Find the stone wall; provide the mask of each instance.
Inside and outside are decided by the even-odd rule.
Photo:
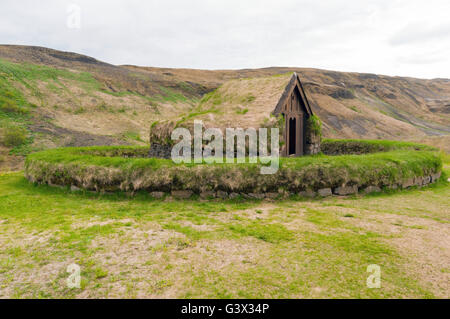
[[[172,145],[152,143],[148,154],[149,157],[160,158],[166,159],[170,159],[171,157],[171,153]]]
[[[338,158],[330,157],[326,159],[319,158],[306,165],[296,165],[296,159],[287,159],[275,174],[261,174],[261,165],[256,164],[240,165],[173,165],[170,160],[158,161],[129,156],[133,148],[129,147],[116,147],[116,152],[111,153],[111,148],[99,149],[55,149],[29,155],[25,165],[25,175],[31,182],[52,185],[68,186],[75,190],[80,189],[91,191],[109,192],[120,191],[133,192],[138,191],[157,192],[188,191],[198,194],[208,192],[209,196],[216,196],[221,198],[234,197],[238,194],[243,197],[258,198],[272,198],[278,196],[288,196],[292,195],[311,196],[349,195],[357,192],[368,193],[388,189],[405,189],[411,187],[421,187],[437,181],[440,176],[442,161],[437,152],[393,152],[384,160],[375,154],[365,156],[370,166],[360,161],[343,162]],[[168,157],[170,146],[153,147],[153,156]],[[59,154],[65,154],[63,162],[54,162],[50,160]],[[85,155],[91,153],[105,160],[100,163]],[[122,152],[127,159],[118,166],[116,159]],[[137,154],[141,154],[142,147],[135,147]],[[176,192],[173,196],[181,195]],[[135,161],[138,165],[132,165]]]
[[[171,149],[175,142],[171,140],[171,134],[174,129],[181,126],[171,121],[167,121],[163,122],[155,122],[151,127],[149,136],[150,146],[149,157],[164,158],[171,158]],[[304,151],[305,155],[311,155],[318,154],[321,150],[321,136],[311,130],[308,125],[306,125],[305,132],[305,140]],[[193,124],[189,123],[185,123],[182,127],[187,128],[191,133],[192,138],[193,136]],[[283,132],[281,128],[280,133],[280,154],[282,154],[283,143]],[[224,135],[223,146],[225,155],[226,149],[226,140]],[[276,127],[276,122],[274,122],[268,127]],[[246,139],[246,152],[248,155],[248,143]],[[268,144],[270,146],[270,140]]]
[[[334,141],[330,142],[326,140],[321,144],[321,151],[326,155],[347,155],[351,154],[356,155],[387,151],[389,150],[383,148],[383,145],[374,144],[366,143],[358,141],[340,141],[338,142]]]
[[[216,198],[223,199],[233,199],[237,198],[250,199],[266,199],[270,200],[287,198],[298,195],[297,196],[308,198],[335,196],[346,196],[360,193],[365,194],[375,193],[384,191],[378,186],[372,185],[361,187],[357,185],[353,185],[351,186],[342,186],[334,188],[323,188],[316,190],[309,189],[297,193],[281,192],[259,193],[241,193],[221,191],[206,191],[197,193],[191,190],[175,190],[167,193],[163,192],[150,192],[150,196],[157,198],[162,198],[168,196],[178,199],[187,199],[196,194],[202,199],[212,199]],[[432,175],[412,178],[405,180],[399,184],[394,184],[385,186],[386,190],[406,189],[412,187],[423,187],[438,181],[441,175],[441,171]]]
[[[150,149],[148,153],[148,157],[167,159],[171,159],[171,150],[173,145],[173,141],[171,139],[171,135],[172,131],[176,128],[176,123],[172,121],[165,121],[161,122],[156,122],[151,125],[149,135]]]
[[[306,129],[306,134],[305,143],[306,141],[305,148],[305,155],[311,155],[318,154],[321,150],[321,137],[307,130]]]

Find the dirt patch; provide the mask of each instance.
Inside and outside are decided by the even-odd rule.
[[[217,227],[216,225],[204,224],[196,224],[189,221],[180,222],[181,225],[189,227],[197,231],[212,231],[217,229]]]
[[[401,219],[399,216],[386,214],[371,215],[371,219],[358,224],[364,228],[374,229],[378,232],[386,234],[395,234],[392,239],[386,240],[389,244],[394,245],[399,253],[409,260],[407,266],[409,272],[414,272],[418,279],[427,286],[431,286],[434,293],[438,298],[450,298],[450,229],[447,224],[428,219],[402,216]]]
[[[0,245],[1,249],[0,258],[0,264],[2,268],[0,275],[0,298],[4,298],[21,297],[23,291],[33,290],[33,296],[38,297],[40,291],[49,286],[62,270],[65,271],[65,264],[66,266],[71,262],[52,259],[47,257],[52,254],[51,244],[49,242],[52,236],[52,232],[42,232],[38,234],[33,234],[15,231],[10,228],[2,226],[2,230],[0,234]],[[35,266],[39,266],[39,271],[32,270]],[[13,281],[14,285],[10,284]]]
[[[425,287],[429,287],[432,292],[439,298],[449,298],[450,294],[450,229],[447,223],[443,223],[429,218],[425,218],[385,213],[381,214],[369,209],[369,210],[335,206],[329,206],[325,208],[316,203],[310,206],[320,208],[321,211],[328,211],[335,214],[340,221],[347,222],[366,230],[380,234],[384,237],[383,239],[386,243],[395,247],[398,253],[406,259],[405,271],[415,276]],[[347,215],[352,217],[343,217]]]
[[[23,169],[24,159],[22,156],[17,156],[13,155],[9,155],[10,149],[0,146],[0,172],[5,171],[16,171],[21,170]]]
[[[55,138],[61,139],[60,145],[66,147],[96,146],[107,145],[126,145],[129,144],[122,140],[113,137],[107,136],[96,135],[84,132],[76,131],[61,127],[59,127],[49,122],[45,121],[37,121],[31,125],[30,129],[34,132],[48,135]]]
[[[109,225],[115,223],[119,223],[124,224],[131,225],[135,223],[135,220],[131,219],[121,219],[117,220],[117,219],[104,220],[100,220],[93,218],[92,218],[87,221],[80,222],[76,222],[72,223],[72,228],[77,229],[87,228],[95,226],[102,226]]]
[[[260,256],[253,243],[244,243],[240,241],[228,240],[202,240],[193,242],[183,235],[174,231],[164,230],[153,224],[148,224],[146,227],[130,230],[121,235],[99,240],[92,243],[92,248],[97,250],[93,257],[103,268],[108,270],[108,275],[105,279],[105,288],[96,291],[95,296],[104,295],[110,298],[127,296],[137,298],[175,298],[180,297],[180,292],[186,289],[195,274],[209,270],[218,272],[231,266],[236,267],[236,270],[249,263],[256,264],[256,260]],[[76,296],[80,298],[95,297],[90,292],[86,291]],[[131,284],[133,291],[128,291]],[[124,278],[123,274],[128,274]]]

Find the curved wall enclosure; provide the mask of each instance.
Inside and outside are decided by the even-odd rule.
[[[385,188],[393,189],[427,185],[436,181],[440,178],[442,162],[436,149],[426,146],[412,143],[385,141],[341,140],[324,140],[323,151],[330,154],[347,152],[353,154],[332,156],[323,154],[311,156],[288,158],[281,158],[278,173],[271,175],[260,175],[260,164],[175,164],[170,160],[145,157],[148,155],[148,147],[94,147],[54,149],[32,154],[27,158],[25,172],[26,178],[35,183],[70,187],[75,190],[80,189],[102,192],[124,191],[128,192],[145,191],[159,197],[166,193],[171,193],[176,197],[186,198],[193,194],[199,194],[203,197],[211,197],[232,198],[240,196],[250,198],[269,198],[297,194],[304,196],[350,195],[359,192],[369,192],[380,191]]]

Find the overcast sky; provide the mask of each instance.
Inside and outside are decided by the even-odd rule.
[[[349,71],[430,78],[442,77],[450,79],[450,0],[332,0],[328,1],[312,0],[295,1],[291,0],[149,0],[79,0],[75,1],[55,0],[1,0],[0,17],[0,44],[12,44],[35,45],[85,54],[113,64],[131,64],[147,66],[217,69],[255,68],[273,66],[311,67],[341,71]]]

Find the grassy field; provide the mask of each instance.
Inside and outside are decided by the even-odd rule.
[[[450,188],[446,180],[450,170],[447,162],[444,167],[446,175],[440,182],[430,187],[375,195],[315,200],[257,201],[154,200],[142,194],[132,198],[120,194],[102,195],[30,184],[21,172],[0,174],[0,298],[111,298],[116,297],[139,298],[197,298],[328,298],[393,298],[397,297],[428,298],[450,298],[450,232],[449,228]],[[371,263],[381,266],[381,288],[366,288],[367,268]],[[74,262],[81,267],[81,288],[69,289],[66,283],[68,277],[67,266]]]

